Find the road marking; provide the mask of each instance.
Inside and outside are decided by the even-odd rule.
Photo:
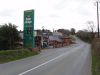
[[[26,71],[19,74],[17,75],[23,75],[27,73],[40,67],[49,63],[50,62],[51,62],[65,55],[66,54],[63,54],[59,56],[46,62],[33,68]]]
[[[64,53],[61,55],[57,56],[57,57],[46,62],[37,66],[26,71],[19,74],[17,75],[23,75],[29,72],[38,68],[51,62],[55,60],[60,58],[61,57],[69,54],[73,52],[75,52],[75,50],[76,50],[80,47],[76,47],[75,49],[70,51],[66,53]]]

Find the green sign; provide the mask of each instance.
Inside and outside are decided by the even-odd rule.
[[[24,47],[29,48],[34,48],[35,46],[34,33],[34,10],[28,10],[24,11]]]

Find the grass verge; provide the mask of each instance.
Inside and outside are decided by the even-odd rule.
[[[100,39],[94,39],[92,45],[92,75],[100,75]]]
[[[100,75],[100,58],[94,54],[94,50],[92,53],[92,75]]]
[[[23,49],[20,50],[12,50],[0,51],[0,63],[4,63],[16,60],[24,58],[31,56],[36,55],[39,53],[35,51],[33,52],[29,50]]]

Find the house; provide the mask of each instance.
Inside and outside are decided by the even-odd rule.
[[[50,37],[49,35],[49,40],[48,41],[49,47],[55,48],[63,46],[62,45],[62,39],[61,39],[57,36],[51,35]]]
[[[70,45],[72,43],[72,39],[69,37],[63,37],[63,46]]]
[[[62,37],[62,33],[55,31],[51,33],[53,34],[51,35],[50,35],[48,39],[48,43],[49,47],[55,48],[62,47],[62,40],[63,42]]]
[[[72,39],[67,35],[63,35],[62,33],[56,31],[56,32],[51,33],[54,35],[49,36],[49,46],[54,48],[66,46],[71,44],[72,43]]]
[[[40,43],[42,48],[48,47],[48,39],[49,35],[53,34],[48,30],[36,30],[37,35],[35,36],[40,36],[41,38],[40,42],[41,41]]]
[[[35,47],[39,47],[37,48],[41,49],[41,36],[35,36]]]
[[[52,32],[46,31],[47,30],[44,31],[40,30],[36,30],[34,31],[34,35],[35,39],[34,37],[35,41],[35,47],[42,48],[49,47],[56,48],[65,46],[71,44],[71,42],[72,42],[70,37],[66,35],[64,35],[61,33],[56,31]],[[23,32],[21,31],[20,30],[19,35],[22,39],[21,40],[20,42],[23,46]]]
[[[40,46],[41,42],[41,36],[38,31],[38,35],[37,36],[37,31],[34,31],[34,35],[36,47],[39,46]],[[19,36],[21,39],[19,41],[19,45],[20,43],[23,47],[23,42],[24,38],[23,31],[19,31]]]

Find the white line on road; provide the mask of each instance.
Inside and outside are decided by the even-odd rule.
[[[63,56],[68,55],[71,53],[75,52],[75,50],[79,49],[79,47],[75,47],[77,48],[74,48],[74,50],[72,50],[61,55],[57,56],[57,57],[46,62],[37,66],[26,71],[19,74],[17,75],[23,75],[29,72],[38,68],[51,62],[57,59],[58,59]],[[82,44],[81,46],[83,46]]]

